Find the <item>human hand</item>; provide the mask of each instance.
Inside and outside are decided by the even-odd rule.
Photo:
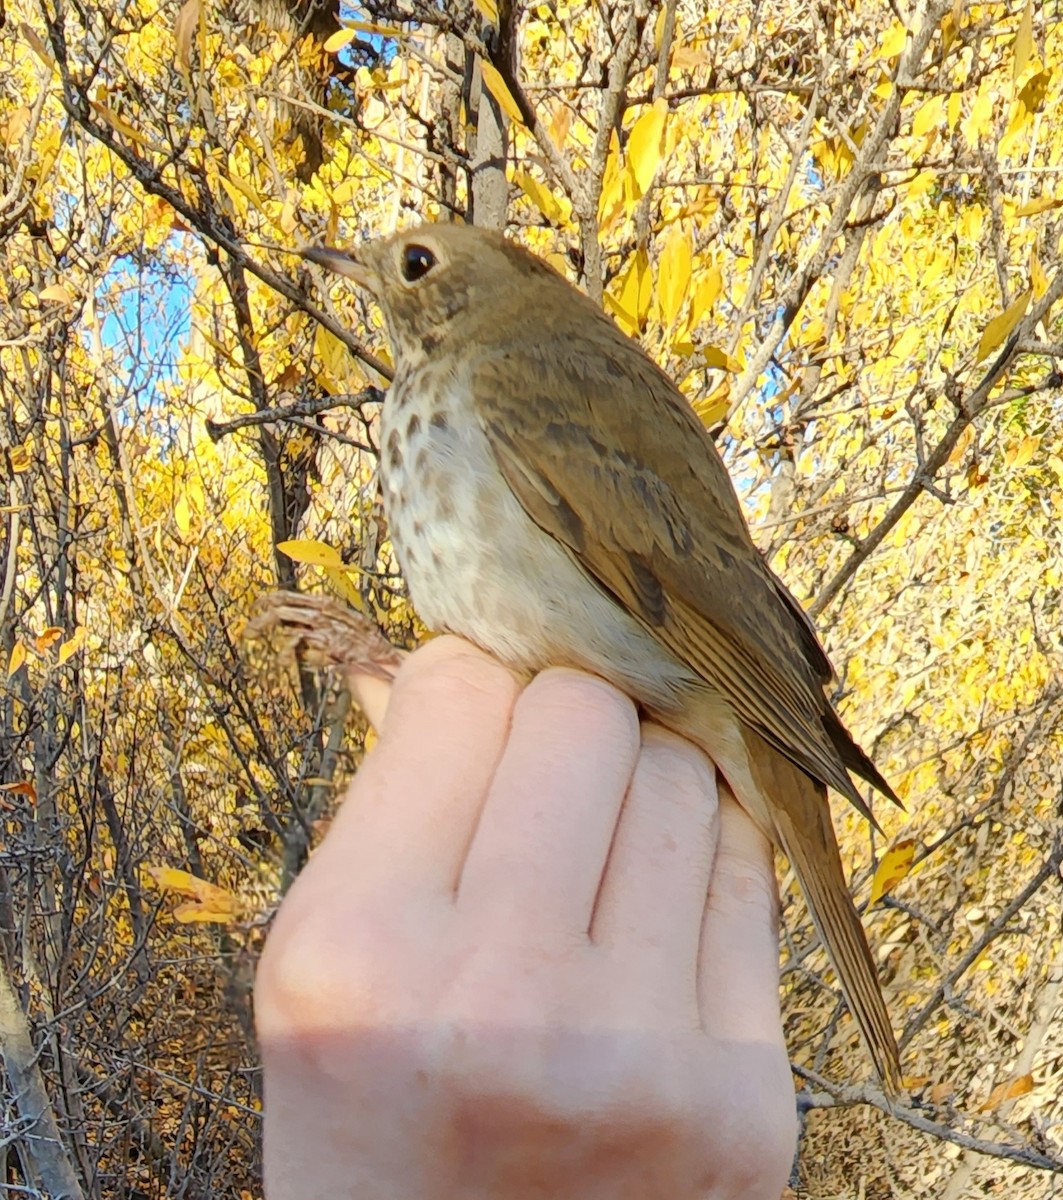
[[[280,909],[259,969],[256,1009],[266,1079],[265,1172],[269,1200],[322,1196],[382,1200],[686,1200],[778,1198],[786,1179],[795,1143],[794,1099],[778,1011],[775,885],[770,847],[726,793],[717,802],[714,770],[700,752],[662,729],[640,724],[632,703],[600,679],[568,670],[547,670],[524,688],[495,661],[456,638],[438,638],[410,657],[396,678],[378,745],[365,761],[330,831]]]

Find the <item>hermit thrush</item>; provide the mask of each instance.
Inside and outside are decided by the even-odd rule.
[[[391,537],[414,602],[427,625],[464,636],[525,672],[564,664],[600,674],[638,701],[647,714],[704,748],[756,824],[788,855],[880,1076],[891,1092],[900,1088],[898,1050],[860,921],[847,888],[827,802],[828,783],[870,818],[849,769],[895,799],[883,777],[845,729],[823,693],[832,668],[804,611],[757,553],[726,470],[705,429],[673,383],[599,308],[545,263],[497,234],[459,225],[428,225],[348,251],[315,247],[304,255],[367,288],[381,305],[397,368],[381,417],[381,470]]]

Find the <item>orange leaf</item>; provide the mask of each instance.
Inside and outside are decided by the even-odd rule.
[[[34,639],[34,645],[36,650],[42,654],[46,651],[57,641],[62,638],[64,631],[61,627],[52,626],[45,629]]]
[[[1013,1079],[1005,1081],[994,1087],[988,1098],[978,1111],[983,1112],[988,1112],[1011,1100],[1018,1098],[1031,1092],[1035,1086],[1032,1074],[1028,1073]]]
[[[9,792],[16,795],[23,795],[27,797],[31,805],[36,805],[37,801],[37,793],[34,784],[27,780],[8,784],[0,785],[0,791]]]

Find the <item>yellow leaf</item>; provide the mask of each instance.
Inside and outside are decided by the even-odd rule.
[[[701,322],[711,310],[722,290],[722,273],[719,267],[711,264],[707,269],[698,271],[698,281],[695,288],[691,314],[691,324],[695,325]]]
[[[1015,209],[1014,214],[1017,217],[1036,215],[1045,211],[1063,206],[1063,198],[1042,196]]]
[[[191,51],[193,39],[201,21],[201,0],[185,0],[178,13],[175,23],[176,56],[179,65],[187,72],[191,66]]]
[[[55,63],[49,51],[37,33],[25,22],[20,22],[19,29],[20,33],[43,64],[50,70],[54,69]]]
[[[696,403],[694,407],[697,414],[707,428],[712,428],[727,418],[730,407],[730,380],[725,378],[719,386],[703,401]]]
[[[514,174],[514,180],[525,194],[551,224],[560,224],[564,221],[562,208],[558,199],[548,187],[523,170],[516,170]]]
[[[908,32],[903,24],[895,21],[887,31],[880,45],[880,53],[883,58],[892,58],[901,54],[905,48]]]
[[[142,868],[149,880],[162,890],[187,897],[191,903],[181,905],[173,911],[175,919],[182,923],[202,922],[229,923],[241,913],[242,905],[238,897],[229,891],[180,869],[164,866],[159,867],[147,865]]]
[[[84,643],[87,633],[86,627],[78,626],[72,636],[59,647],[58,662],[60,666],[80,650]]]
[[[1017,82],[1031,58],[1033,53],[1033,0],[1027,0],[1021,17],[1014,44],[1013,81]]]
[[[1028,1073],[1010,1080],[1005,1081],[993,1088],[988,1098],[979,1111],[987,1112],[997,1108],[1004,1103],[1030,1093],[1034,1087],[1034,1080],[1032,1074]]]
[[[367,615],[366,606],[361,595],[350,576],[350,569],[345,566],[343,568],[325,565],[324,570],[328,580],[339,596],[358,612]]]
[[[657,265],[658,291],[661,314],[668,330],[674,326],[687,300],[691,276],[692,256],[690,238],[684,229],[678,224],[673,226]]]
[[[12,472],[16,473],[22,473],[30,468],[32,461],[31,451],[29,445],[23,445],[14,447],[10,450],[9,459]]]
[[[497,26],[499,21],[497,0],[474,0],[475,6],[487,21]]]
[[[649,270],[648,257],[645,250],[640,249],[632,259],[620,280],[616,293],[606,293],[604,300],[607,308],[612,311],[625,331],[634,336],[641,332],[652,293],[652,283]]]
[[[42,631],[34,640],[34,645],[37,652],[42,654],[46,651],[57,641],[63,636],[63,630],[61,627],[51,626]]]
[[[356,35],[356,31],[352,28],[343,28],[338,30],[325,40],[321,48],[327,53],[336,54],[352,41]]]
[[[44,301],[51,301],[64,304],[69,304],[73,303],[74,298],[71,292],[62,284],[52,284],[42,289],[38,294],[38,299]]]
[[[18,639],[13,646],[9,661],[7,675],[9,679],[22,667],[26,660],[27,652],[25,645]]]
[[[1000,346],[1022,319],[1028,309],[1032,295],[1032,289],[1028,289],[1021,295],[1002,313],[989,322],[980,340],[976,357],[976,362],[981,362]]]
[[[932,97],[917,110],[912,122],[912,134],[917,137],[922,137],[938,126],[942,119],[945,109],[945,97],[941,93]]]
[[[627,145],[627,160],[639,189],[640,194],[645,194],[653,180],[660,163],[665,119],[668,109],[668,101],[662,97],[657,100],[640,115],[631,130]]]
[[[483,83],[505,113],[517,124],[523,124],[523,116],[506,83],[499,71],[490,63],[484,60],[480,60]]]
[[[151,145],[134,127],[107,104],[96,101],[90,101],[90,107],[96,115],[100,117],[115,130],[140,146],[151,149]]]
[[[737,373],[741,370],[741,366],[732,356],[722,349],[708,344],[700,352],[703,363],[706,367],[726,370],[733,373]]]
[[[1031,250],[1030,275],[1034,299],[1038,300],[1042,297],[1049,286],[1049,282],[1035,250]]]
[[[233,202],[237,204],[237,196],[241,195],[260,211],[264,209],[263,202],[248,182],[236,176],[228,177],[221,175],[219,180]]]
[[[276,548],[294,561],[317,566],[343,568],[344,564],[338,550],[318,540],[306,539],[304,540],[290,540],[278,543]]]
[[[1010,446],[1005,454],[1005,461],[1006,465],[1017,469],[1025,466],[1032,460],[1040,445],[1041,438],[1033,436],[1028,436]]]
[[[623,173],[621,169],[619,141],[615,128],[611,131],[609,151],[607,155],[598,207],[598,223],[604,233],[609,228],[622,209]]]
[[[179,532],[183,538],[187,536],[190,530],[191,520],[191,511],[186,496],[182,493],[178,498],[174,508],[174,518]]]
[[[322,325],[318,325],[315,334],[315,350],[329,374],[337,381],[341,381],[351,374],[352,365],[347,348],[339,339]]]
[[[980,85],[969,115],[961,124],[961,129],[968,144],[973,147],[977,146],[981,138],[989,135],[992,131],[994,100],[994,94],[989,85]]]
[[[873,879],[869,904],[874,905],[887,894],[900,882],[905,878],[911,869],[914,858],[916,843],[914,839],[902,839],[894,844],[881,859]]]

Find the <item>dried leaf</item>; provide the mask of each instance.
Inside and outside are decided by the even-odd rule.
[[[55,626],[51,626],[42,631],[34,640],[34,646],[38,653],[44,654],[54,643],[62,638],[64,631],[61,627]]]
[[[989,1112],[999,1107],[1006,1102],[1018,1098],[1031,1092],[1035,1086],[1032,1074],[1028,1073],[1021,1076],[1003,1082],[994,1087],[986,1101],[978,1111],[983,1112]]]
[[[74,301],[74,297],[70,291],[62,284],[53,284],[45,287],[38,294],[38,299],[42,301],[50,301],[65,304],[72,304]]]
[[[178,13],[174,28],[177,62],[182,69],[187,72],[191,69],[192,46],[194,37],[198,29],[202,14],[202,0],[185,0]]]
[[[8,792],[15,795],[22,795],[26,797],[31,805],[36,805],[38,798],[36,788],[32,781],[26,780],[8,784],[0,785],[0,791]]]

